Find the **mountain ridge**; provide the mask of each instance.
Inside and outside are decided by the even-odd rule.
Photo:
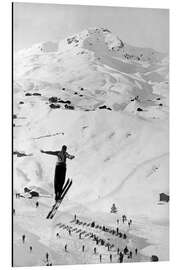
[[[92,28],[94,29],[85,30],[77,34],[57,42],[59,43],[48,42],[37,44],[30,48],[18,54],[15,58],[14,78],[15,92],[22,93],[26,93],[30,91],[40,91],[46,100],[52,96],[62,97],[70,100],[75,109],[94,110],[103,105],[104,109],[108,108],[115,111],[124,110],[134,98],[139,97],[138,102],[143,101],[143,104],[138,104],[148,110],[149,117],[154,117],[154,107],[160,118],[163,113],[159,111],[159,106],[156,107],[156,98],[164,98],[166,107],[168,104],[168,91],[166,84],[168,81],[168,63],[167,56],[152,49],[143,49],[130,46],[106,29]],[[160,82],[163,88],[166,87],[167,91],[164,96],[155,93],[157,86],[159,91]],[[145,98],[151,101],[150,105]],[[145,111],[143,117],[147,117]]]

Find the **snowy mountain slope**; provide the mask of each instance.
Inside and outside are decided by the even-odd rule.
[[[143,164],[161,156],[168,153],[168,84],[167,77],[168,57],[151,49],[136,48],[128,45],[119,38],[113,35],[109,30],[92,28],[58,42],[46,42],[34,45],[29,49],[21,51],[15,56],[14,107],[14,112],[16,116],[14,120],[14,149],[31,155],[15,158],[15,185],[17,189],[22,188],[25,184],[34,185],[41,185],[48,189],[51,182],[51,189],[54,170],[54,158],[39,154],[39,149],[59,149],[62,144],[67,144],[78,157],[70,166],[69,173],[78,182],[72,189],[72,194],[75,199],[85,194],[86,201],[93,201],[100,197],[106,197],[115,190],[119,194],[122,181],[135,169],[144,171]],[[154,196],[158,197],[158,192],[150,198],[150,203],[155,202]],[[72,105],[76,112],[67,109]],[[67,107],[62,102],[69,102]],[[113,192],[112,200],[116,197]],[[87,197],[87,190],[91,191]],[[112,171],[114,174],[112,182]],[[166,187],[168,182],[164,181]]]
[[[97,211],[104,217],[105,213],[109,212],[113,202],[117,205],[119,213],[125,213],[134,218],[144,225],[138,223],[135,229],[135,234],[141,234],[150,241],[155,244],[157,235],[160,231],[161,237],[158,243],[158,255],[167,237],[168,211],[168,203],[159,204],[159,194],[163,192],[169,194],[168,154],[169,148],[169,126],[168,122],[169,110],[168,59],[166,55],[157,52],[151,49],[136,48],[127,44],[106,29],[89,29],[61,41],[53,41],[40,43],[20,52],[15,55],[14,68],[13,124],[14,156],[14,192],[22,192],[25,187],[32,187],[51,197],[47,200],[53,201],[53,182],[56,157],[50,156],[40,153],[40,149],[47,150],[59,150],[64,143],[68,146],[68,152],[75,155],[75,159],[67,162],[67,177],[73,178],[73,184],[65,199],[61,209],[70,211],[75,209],[84,214],[84,209],[91,211],[91,215]],[[50,202],[44,199],[44,207],[49,208]],[[166,249],[164,260],[168,258],[168,243]],[[146,254],[151,254],[151,248],[147,246]],[[161,228],[157,224],[162,223]],[[152,237],[152,227],[154,233]]]
[[[168,63],[166,55],[147,48],[137,48],[129,45],[122,41],[119,37],[115,36],[107,29],[100,29],[92,28],[84,31],[78,34],[61,41],[47,42],[37,44],[28,49],[18,52],[15,56],[15,67],[14,71],[15,83],[15,92],[18,92],[18,101],[23,101],[25,93],[30,92],[37,92],[41,93],[40,100],[47,101],[50,96],[56,96],[61,99],[66,98],[70,100],[72,105],[77,109],[92,110],[96,109],[101,105],[105,105],[113,110],[123,110],[131,103],[133,98],[139,95],[139,99],[143,103],[145,111],[149,111],[149,116],[146,112],[145,117],[150,117],[154,116],[163,117],[159,111],[159,104],[156,104],[156,98],[167,99],[154,93],[154,87],[162,82],[167,81],[168,67]],[[147,104],[147,100],[151,100],[151,104]],[[154,113],[154,107],[158,108]]]
[[[144,192],[144,187],[147,189],[151,188],[156,190],[149,199],[149,204],[155,204],[158,202],[159,192],[168,192],[168,174],[167,170],[168,152],[168,126],[166,121],[162,122],[161,120],[148,122],[142,119],[137,119],[130,115],[124,113],[102,112],[68,112],[64,110],[54,110],[46,117],[42,115],[31,120],[31,124],[24,128],[18,135],[15,145],[21,151],[26,149],[25,153],[33,153],[33,156],[17,157],[15,161],[16,172],[15,185],[20,188],[27,184],[41,186],[48,188],[48,183],[52,183],[54,168],[55,157],[40,154],[38,149],[51,149],[55,150],[60,148],[62,144],[66,143],[70,149],[69,151],[76,155],[76,159],[68,164],[68,175],[74,179],[74,184],[69,195],[73,199],[84,203],[105,197],[106,211],[113,200],[119,200],[115,197],[119,196],[122,205],[122,197],[126,196],[129,201],[127,194],[128,188],[131,196],[135,185],[140,185],[137,181],[140,173],[144,186],[135,196],[142,204],[143,200],[149,198]],[[149,170],[153,169],[154,165],[157,169],[152,176],[156,179],[150,183],[146,176]],[[131,180],[131,184],[124,182],[128,175]],[[124,185],[127,186],[127,192],[121,191]],[[157,177],[160,171],[165,175]],[[49,134],[49,136],[40,136],[43,134]],[[110,203],[107,202],[110,196]],[[87,195],[83,199],[83,194]],[[129,186],[132,186],[132,192]],[[165,155],[165,162],[163,157]]]

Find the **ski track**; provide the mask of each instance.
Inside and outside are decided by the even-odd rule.
[[[35,140],[38,140],[44,138],[56,136],[61,135],[63,135],[63,133],[61,132],[53,134],[52,134],[40,136],[38,137],[34,137],[31,139]]]
[[[159,156],[154,157],[145,161],[140,164],[137,165],[125,178],[121,181],[120,185],[117,186],[113,191],[102,198],[102,200],[110,197],[114,195],[117,191],[118,190],[120,190],[129,179],[130,178],[140,169],[144,166],[147,165],[147,164],[162,158],[165,156],[169,155],[169,152],[165,153],[164,153]],[[94,200],[93,204],[95,202]]]

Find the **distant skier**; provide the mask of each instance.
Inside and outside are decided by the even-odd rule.
[[[66,173],[66,158],[71,159],[75,158],[75,156],[71,155],[66,152],[67,148],[67,146],[65,145],[63,145],[61,150],[59,151],[47,151],[41,150],[41,152],[46,154],[58,156],[58,160],[56,164],[54,180],[55,198],[56,201],[61,198],[60,197],[62,192],[62,189],[65,181]]]
[[[132,259],[132,251],[130,251],[129,254],[128,258],[131,259]]]
[[[82,247],[82,252],[84,252],[85,248],[84,244]]]
[[[24,244],[25,240],[25,235],[22,235],[22,241]]]
[[[32,251],[32,246],[29,247],[30,251],[31,253]]]
[[[124,256],[122,252],[120,252],[119,257],[119,262],[122,263],[123,262],[123,258]]]
[[[127,239],[127,235],[125,233],[123,236],[123,239]]]
[[[47,251],[46,256],[46,260],[48,263],[49,257],[49,255]]]
[[[122,219],[123,223],[127,220],[126,215],[122,215]]]
[[[38,208],[39,204],[38,200],[36,203],[36,208]]]
[[[136,247],[135,252],[136,256],[137,255],[138,249]]]
[[[110,254],[110,262],[112,262],[112,254]]]
[[[127,245],[124,249],[124,254],[126,255],[129,251],[127,247]]]
[[[67,243],[64,248],[65,250],[66,253],[67,251]]]

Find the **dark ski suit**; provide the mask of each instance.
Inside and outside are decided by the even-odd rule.
[[[58,151],[57,154],[58,160],[56,164],[54,180],[55,199],[55,200],[59,199],[62,192],[62,191],[66,176],[66,158],[72,159],[74,156],[71,155],[66,152],[64,154],[63,151]]]
[[[66,158],[71,159],[75,158],[74,157],[74,156],[67,153],[68,152],[63,152],[62,150],[60,151],[44,151],[42,152],[50,155],[54,155],[58,157],[58,160],[56,164],[55,170],[54,181],[55,199],[56,200],[58,200],[60,198],[62,191],[66,176]]]

